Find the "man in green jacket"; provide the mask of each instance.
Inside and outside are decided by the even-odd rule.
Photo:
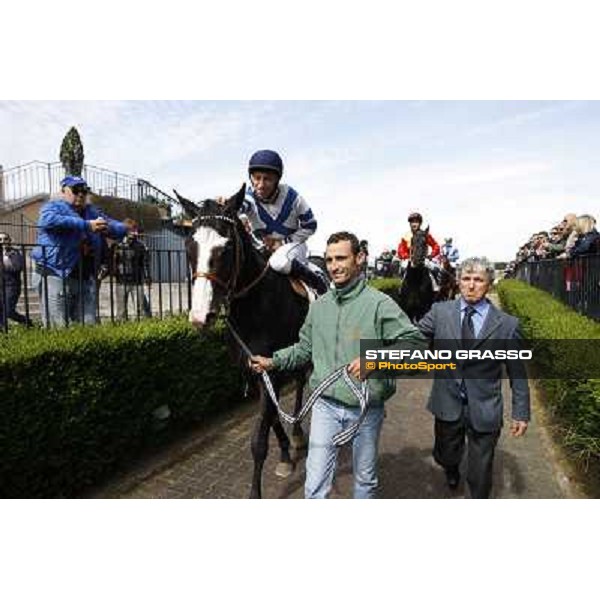
[[[254,356],[251,363],[255,371],[296,369],[313,361],[313,371],[309,385],[313,389],[329,375],[343,365],[347,365],[350,374],[360,380],[360,340],[365,339],[393,342],[397,340],[424,340],[418,330],[391,298],[367,285],[361,273],[364,257],[355,234],[340,232],[330,236],[327,242],[326,265],[335,287],[312,303],[299,335],[298,343],[276,352],[272,358]],[[326,498],[330,492],[336,468],[337,450],[332,441],[333,437],[357,420],[360,410],[357,399],[341,378],[313,406],[306,470],[305,498]],[[375,498],[378,482],[377,472],[378,442],[384,415],[384,403],[395,391],[395,379],[369,379],[370,407],[353,441],[354,498]]]

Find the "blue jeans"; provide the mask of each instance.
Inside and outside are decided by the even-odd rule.
[[[333,436],[347,427],[357,419],[360,413],[360,408],[346,407],[321,397],[315,404],[312,411],[308,453],[306,464],[305,498],[326,498],[331,490],[337,462],[338,449],[332,443]],[[352,443],[354,486],[354,498],[362,499],[376,497],[378,482],[377,472],[378,444],[384,416],[383,405],[371,406]]]
[[[76,279],[63,279],[57,276],[51,275],[46,276],[47,281],[48,319],[46,317],[46,299],[44,278],[36,273],[33,280],[34,286],[39,277],[38,287],[40,299],[40,306],[42,321],[45,326],[63,327],[68,323],[75,323],[96,324],[96,281],[92,278],[83,280],[80,289],[80,282]],[[83,291],[83,297],[79,294]]]

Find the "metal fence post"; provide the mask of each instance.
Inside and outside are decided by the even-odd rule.
[[[5,198],[4,177],[4,170],[2,165],[0,163],[0,208],[4,208]]]
[[[21,253],[23,257],[23,278],[22,283],[23,287],[24,299],[26,321],[28,328],[32,325],[30,317],[29,294],[29,281],[27,263],[27,255],[25,246],[22,242],[21,247]]]
[[[4,333],[8,333],[8,308],[4,270],[4,263],[3,259],[4,249],[4,245],[0,243],[0,314],[1,320],[0,324]]]

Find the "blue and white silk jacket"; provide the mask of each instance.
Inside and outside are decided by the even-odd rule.
[[[286,243],[299,243],[304,242],[316,232],[317,224],[312,211],[303,197],[296,192],[293,188],[285,184],[279,184],[277,195],[273,203],[263,203],[255,197],[253,188],[249,187],[242,206],[241,211],[248,216],[254,233],[261,238],[265,235],[269,235],[277,239],[281,239]]]

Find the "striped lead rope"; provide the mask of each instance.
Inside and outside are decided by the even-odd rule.
[[[292,424],[302,421],[325,390],[329,388],[335,381],[342,377],[352,392],[358,400],[360,405],[360,413],[358,419],[345,429],[334,436],[332,441],[335,446],[341,446],[347,443],[353,439],[357,433],[359,428],[365,417],[369,406],[369,388],[366,381],[362,381],[360,389],[352,379],[349,373],[346,364],[331,373],[317,386],[297,415],[292,416],[285,412],[281,407],[278,401],[268,374],[264,370],[261,374],[265,387],[281,418],[287,422]]]
[[[360,406],[360,413],[358,419],[345,429],[334,436],[332,441],[335,446],[341,446],[352,440],[355,436],[366,415],[370,401],[368,384],[366,380],[361,382],[360,389],[356,384],[348,372],[347,365],[340,367],[327,376],[312,393],[297,415],[290,415],[281,408],[268,373],[264,370],[261,375],[265,388],[279,415],[286,423],[293,424],[302,421],[306,416],[322,393],[341,377],[342,377],[359,402]],[[238,334],[230,319],[226,320],[232,334],[248,358],[252,357],[251,351]]]

